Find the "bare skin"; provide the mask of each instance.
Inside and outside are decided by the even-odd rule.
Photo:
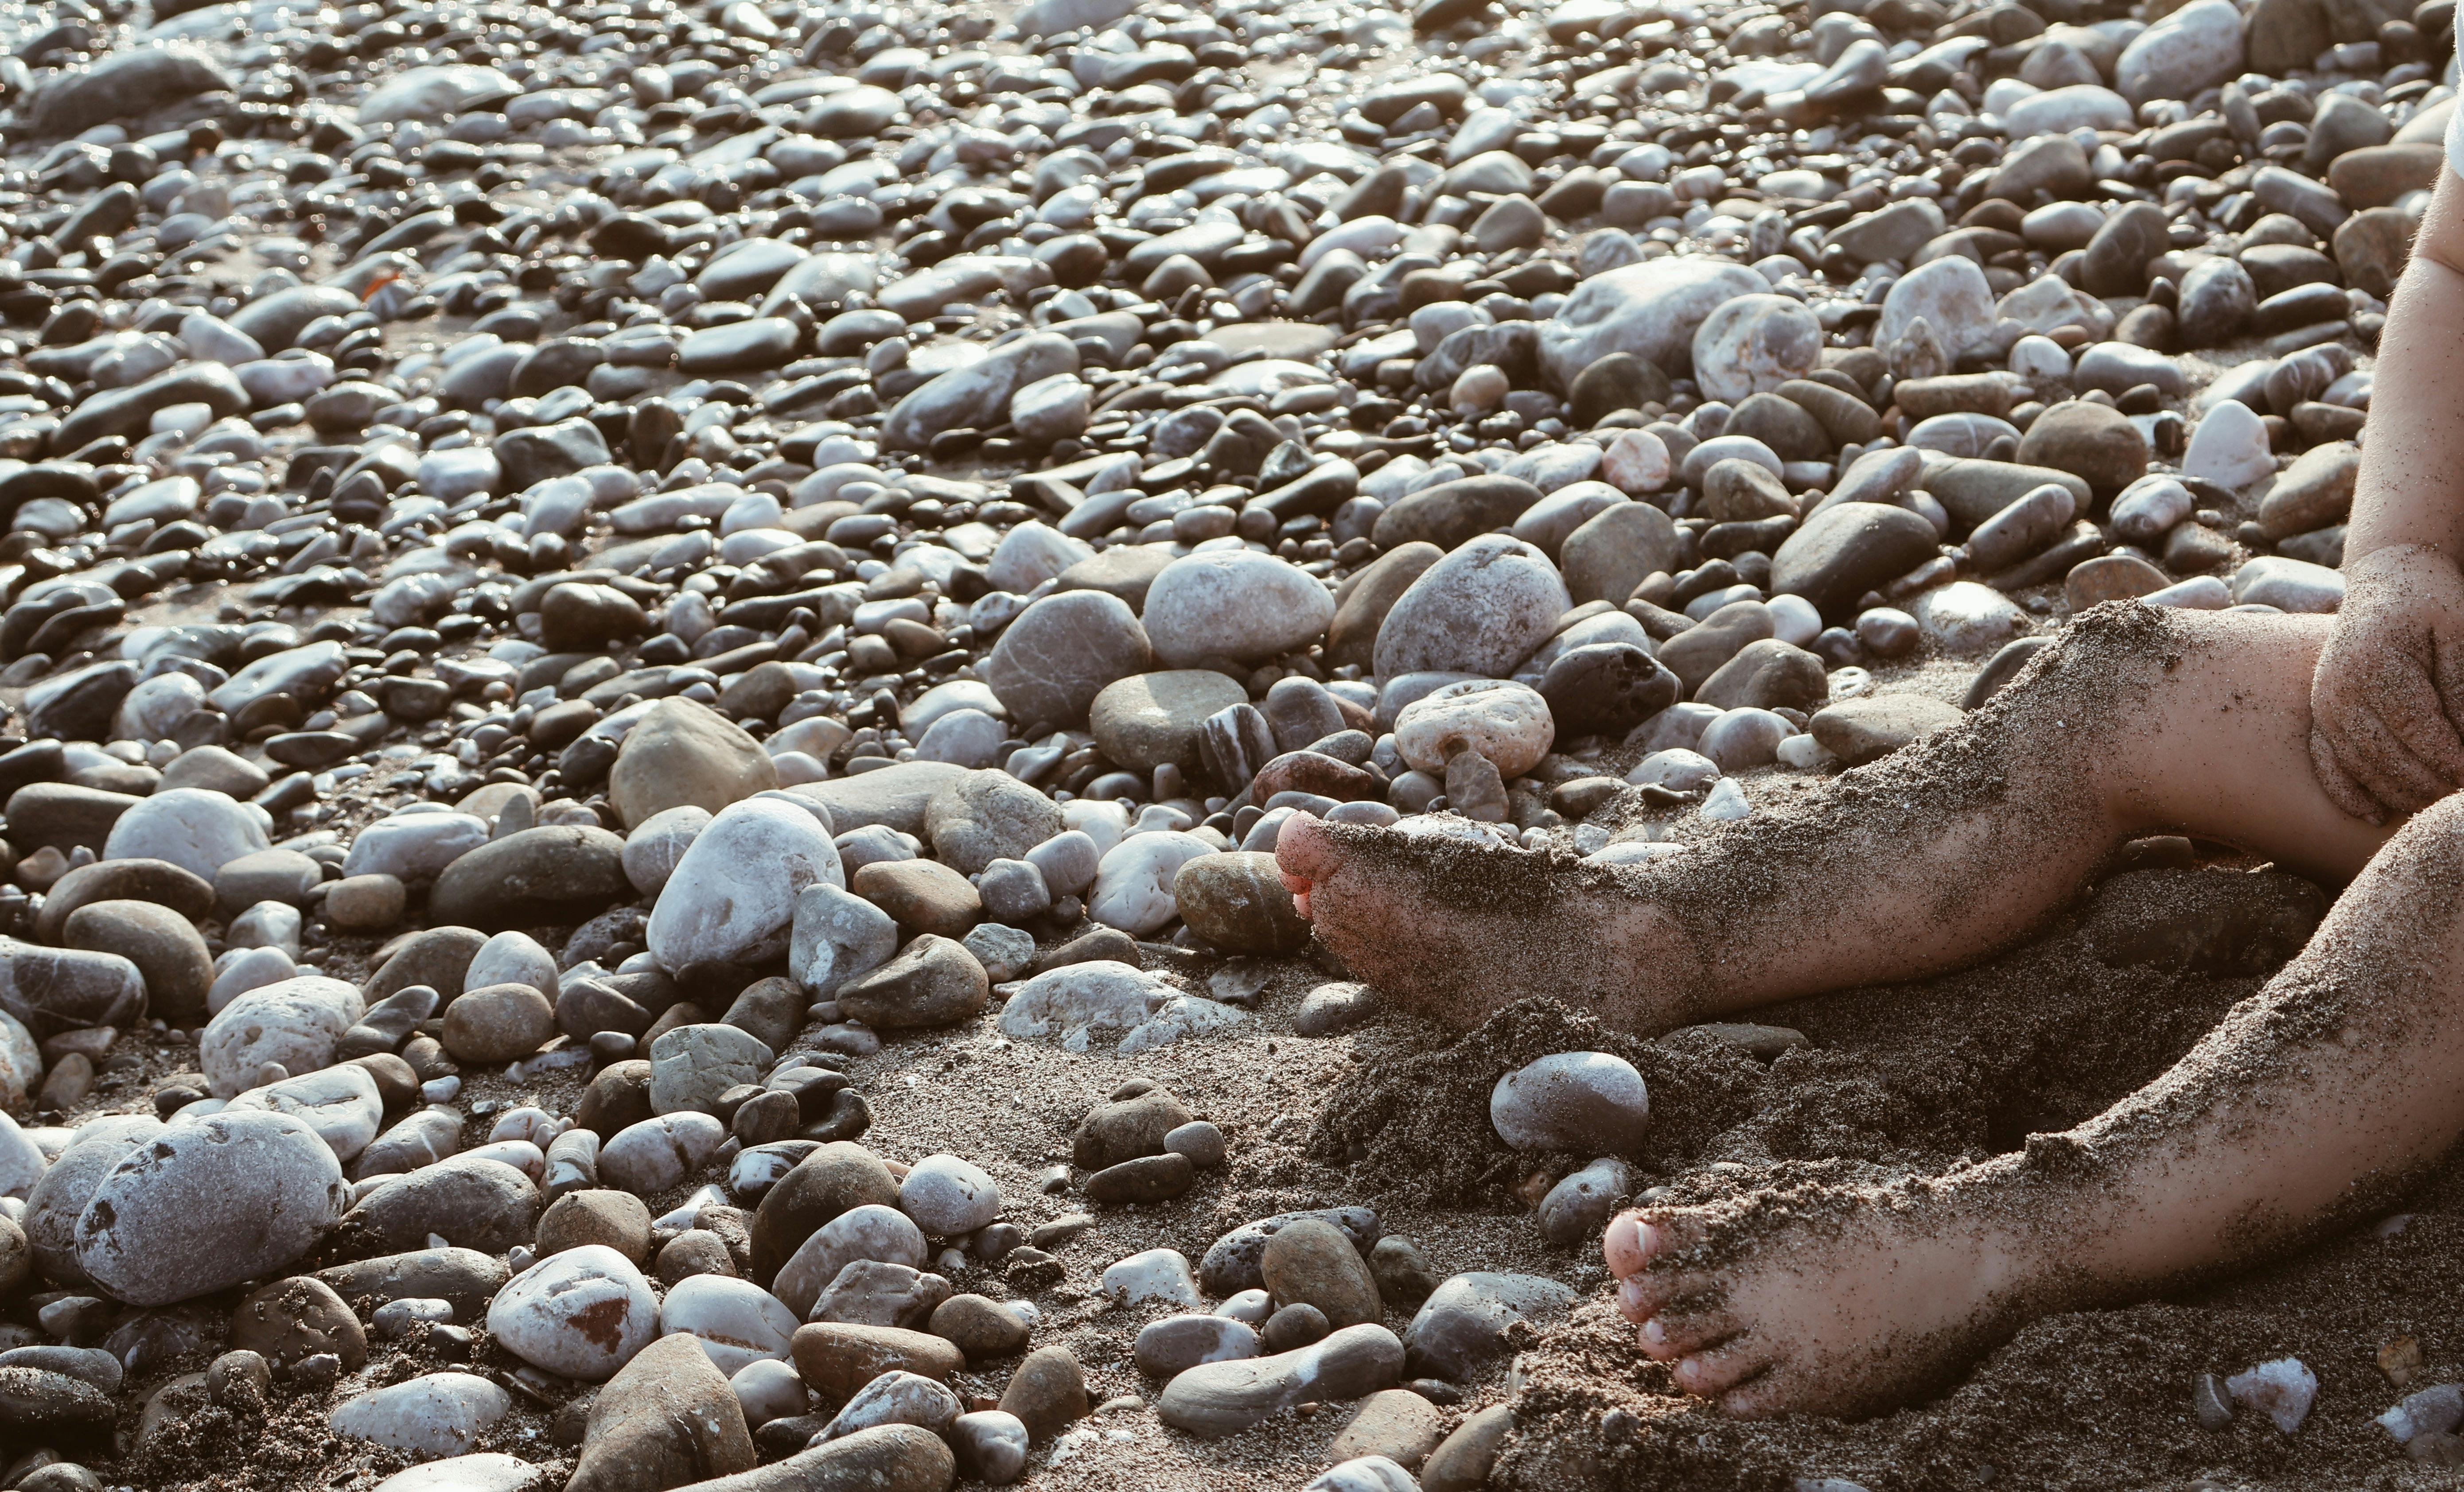
[[[1630,1212],[1612,1225],[1604,1249],[1647,1355],[1673,1363],[1676,1382],[1740,1414],[1875,1412],[1936,1385],[2035,1313],[2145,1295],[2176,1279],[2262,1257],[2375,1202],[2464,1132],[2464,1091],[2447,1076],[2464,1051],[2464,1009],[2445,999],[2442,972],[2464,948],[2453,888],[2464,863],[2464,804],[2442,804],[2402,830],[2397,851],[2372,860],[2393,832],[2343,810],[2312,773],[2309,687],[2328,619],[2140,613],[2132,625],[2088,623],[2101,645],[2058,644],[1965,729],[1815,790],[1782,827],[1749,820],[1668,862],[1595,875],[1558,909],[1548,941],[1582,953],[1532,958],[1527,935],[1483,956],[1481,936],[1457,932],[1430,957],[1421,912],[1465,880],[1458,867],[1414,878],[1444,857],[1485,853],[1297,819],[1284,830],[1278,859],[1327,941],[1385,991],[1462,1020],[1551,985],[1570,967],[1589,967],[1601,1014],[1644,1033],[1830,989],[1923,976],[1970,963],[2017,939],[2061,905],[2129,837],[2168,830],[2233,843],[2331,883],[2361,876],[2304,954],[2165,1077],[2097,1120],[1954,1175],[1798,1214],[1774,1196],[1726,1208]],[[1929,756],[1990,774],[1995,788],[1929,813],[1903,786]],[[1868,895],[1837,895],[1840,876],[1896,867]],[[1508,885],[1541,857],[1488,851]],[[1513,894],[1490,917],[1529,915]]]
[[[2087,1124],[1954,1174],[1840,1197],[1765,1192],[1721,1207],[1629,1211],[1610,1225],[1603,1249],[1646,1355],[1670,1364],[1676,1384],[1738,1415],[1877,1413],[1939,1385],[2035,1314],[2132,1299],[2287,1248],[2383,1205],[2464,1134],[2464,1004],[2452,998],[2464,943],[2464,183],[2443,171],[2390,315],[2346,544],[2347,599],[2336,619],[2176,616],[2096,650],[2066,640],[1966,727],[1823,789],[1787,819],[1756,818],[1668,863],[1616,871],[1548,872],[1526,857],[1293,820],[1277,846],[1286,880],[1328,944],[1388,992],[1463,1024],[1528,994],[1556,995],[1644,1033],[1813,993],[1941,973],[2012,943],[2066,901],[2126,837],[2167,829],[2239,845],[2329,883],[2352,881],[2305,952],[2166,1075]],[[1928,758],[1940,758],[1945,801],[1926,802]]]
[[[2350,814],[2373,820],[2416,810],[2464,784],[2464,180],[2443,170],[2392,304],[2376,366],[2371,409],[2344,551],[2347,595],[2313,682],[2313,763],[2331,797]]]

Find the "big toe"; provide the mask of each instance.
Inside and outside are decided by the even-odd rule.
[[[1296,812],[1283,824],[1277,836],[1275,852],[1279,870],[1287,878],[1315,884],[1331,878],[1341,864],[1341,851],[1322,822],[1307,812]]]

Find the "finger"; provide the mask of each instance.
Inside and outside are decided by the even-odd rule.
[[[2309,736],[2309,748],[2315,776],[2322,791],[2338,808],[2351,816],[2375,825],[2385,823],[2387,811],[2339,762],[2326,735],[2315,726]]]
[[[2432,655],[2431,666],[2431,682],[2440,699],[2443,717],[2464,737],[2464,635],[2451,635],[2444,629],[2433,629],[2431,639]]]
[[[2387,709],[2374,703],[2363,708],[2363,717],[2375,725],[2379,734],[2379,769],[2409,794],[2408,812],[2424,807],[2455,791],[2455,780],[2434,768],[2409,746]]]
[[[2370,706],[2418,761],[2437,776],[2451,792],[2464,778],[2464,741],[2447,716],[2428,663],[2407,655],[2402,662],[2376,669],[2369,682]]]
[[[2343,734],[2337,743],[2338,757],[2372,795],[2391,809],[2408,814],[2421,809],[2453,789],[2415,757],[2371,707],[2364,706],[2346,712]]]

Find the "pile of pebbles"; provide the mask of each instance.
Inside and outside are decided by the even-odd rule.
[[[1116,1062],[1121,1077],[1045,1189],[1106,1210],[1169,1205],[1243,1158],[1222,1130],[1133,1073],[1140,1054],[1260,1028],[1259,991],[1312,954],[1270,855],[1292,812],[1619,863],[1682,852],[1688,824],[1747,817],[1771,784],[1889,753],[1990,695],[2069,612],[2099,603],[2331,612],[2377,339],[2453,110],[2453,7],[2196,0],[2147,19],[2099,0],[1556,5],[1034,2],[1010,14],[956,6],[121,5],[58,0],[3,16],[0,334],[0,1409],[16,1489],[59,1492],[241,1467],[136,1472],[187,1416],[311,1404],[336,1437],[452,1468],[403,1471],[390,1492],[533,1486],[771,1488],[1010,1480],[1092,1443],[1080,1361],[1033,1337],[1081,1215],[1022,1230],[979,1154],[875,1154],[864,1085],[952,1031]],[[1102,1273],[1162,1423],[1199,1437],[1240,1433],[1299,1405],[1363,1398],[1327,1489],[1476,1486],[1511,1416],[1452,1409],[1572,1287],[1529,1273],[1437,1274],[1354,1205],[1252,1219],[1203,1254],[1142,1250]],[[1599,1158],[1534,1194],[1537,1231],[1579,1250],[1623,1194],[1648,1101],[1617,1058],[1572,1052],[1500,1084],[1498,1130],[1520,1150]],[[1375,991],[1325,984],[1285,1033],[1330,1038],[1378,1016]]]

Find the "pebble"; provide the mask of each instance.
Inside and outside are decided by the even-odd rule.
[[[456,1457],[465,1454],[510,1412],[513,1396],[495,1383],[472,1373],[450,1371],[429,1374],[373,1391],[338,1407],[327,1419],[334,1435],[429,1457]]]
[[[754,799],[725,807],[696,837],[671,873],[672,889],[661,895],[645,930],[648,948],[663,968],[674,973],[704,963],[758,964],[787,951],[799,893],[811,885],[844,885],[845,875],[829,830],[809,812],[776,799]]]
[[[1649,1103],[1641,1076],[1629,1062],[1606,1052],[1576,1052],[1544,1057],[1501,1078],[1492,1091],[1489,1108],[1491,1122],[1507,1144],[1521,1151],[1634,1152],[1639,1148],[1650,1118]]]
[[[1305,1304],[1320,1311],[1334,1329],[1378,1320],[1383,1313],[1377,1284],[1367,1264],[1343,1230],[1320,1219],[1301,1218],[1268,1238],[1260,1260],[1260,1271],[1271,1297],[1281,1305]]]
[[[173,1141],[191,1125],[287,1125],[282,1168],[179,1186],[283,1213],[270,1256],[168,1249],[135,1289],[275,1279],[316,1245],[352,1193],[380,1246],[540,1251],[525,1283],[599,1237],[547,1248],[541,1193],[623,1197],[636,1263],[653,1256],[646,1206],[724,1178],[730,1192],[658,1221],[679,1290],[768,1278],[849,1211],[897,1203],[968,1261],[1001,1258],[991,1152],[963,1137],[901,1178],[811,1136],[860,1134],[911,1052],[1001,1000],[988,1039],[1116,1055],[1220,1039],[1250,1017],[1183,967],[1189,953],[1281,956],[1310,945],[1267,861],[1287,809],[1363,823],[1411,814],[1604,858],[1661,851],[1595,843],[1555,763],[1632,740],[1637,782],[1751,810],[1732,774],[1881,757],[1956,720],[1899,669],[2005,676],[2013,642],[2041,642],[2069,611],[2119,597],[2323,613],[2339,605],[2365,368],[2436,170],[2433,34],[2356,30],[2299,2],[2194,0],[2138,29],[2091,16],[1791,13],[1666,38],[1581,5],[1489,28],[1450,0],[1387,12],[1270,19],[1136,13],[1124,0],[1040,0],[1016,33],[946,10],[809,19],[709,16],[708,37],[643,37],[599,19],[501,17],[482,49],[254,26],[265,45],[230,53],[190,11],[141,36],[61,20],[61,41],[24,48],[10,408],[25,567],[0,647],[21,690],[6,777],[17,891],[0,900],[0,1091],[13,1106],[124,1097],[125,1054],[207,1109],[160,1132],[183,1159],[140,1182],[154,1132],[0,1146],[46,1284],[80,1288],[80,1219],[107,1183],[152,1193],[204,1164]],[[996,1410],[697,1463],[685,1479],[1023,1474],[1026,1434]],[[1089,1199],[1173,1196],[1225,1161],[1224,1133],[1174,1100],[1090,1128]],[[811,1298],[888,1330],[949,1303],[921,1253],[812,1284]],[[1542,1223],[1586,1231],[1617,1152],[1595,1127]],[[503,1086],[599,1075],[567,1113],[478,1131]],[[1311,992],[1293,1029],[1333,1037],[1375,1013],[1339,987]],[[1331,1484],[1379,1485],[1391,1448],[1348,1447]],[[332,978],[335,938],[375,951],[365,984]],[[777,1053],[889,1063],[851,1085]],[[456,1276],[451,1325],[475,1326],[492,1290]],[[472,1487],[530,1475],[458,1448]]]
[[[807,1319],[821,1291],[831,1286],[850,1263],[864,1260],[919,1268],[930,1257],[925,1236],[917,1223],[891,1206],[866,1203],[840,1214],[805,1239],[778,1270],[771,1289],[801,1319]]]
[[[347,1189],[333,1152],[308,1126],[285,1113],[242,1111],[213,1115],[160,1132],[117,1162],[96,1184],[74,1227],[76,1261],[85,1277],[113,1297],[133,1306],[165,1306],[280,1271],[306,1254],[343,1214]],[[227,1240],[227,1246],[202,1251],[178,1241],[202,1236]]]
[[[1156,1415],[1166,1424],[1207,1440],[1239,1434],[1299,1403],[1351,1400],[1394,1386],[1405,1361],[1403,1344],[1382,1325],[1363,1324],[1337,1331],[1312,1345],[1265,1357],[1204,1364],[1183,1371],[1169,1384],[1155,1402]]]
[[[1249,1325],[1219,1315],[1188,1314],[1165,1317],[1142,1327],[1133,1342],[1133,1356],[1140,1371],[1168,1382],[1179,1373],[1203,1363],[1246,1359],[1260,1355],[1259,1333]]]
[[[1402,1335],[1413,1371],[1461,1382],[1506,1347],[1509,1328],[1518,1321],[1545,1322],[1555,1318],[1572,1305],[1575,1293],[1562,1284],[1538,1276],[1477,1272],[1453,1276],[1441,1284],[1422,1305]]]
[[[532,1366],[561,1376],[593,1382],[606,1381],[659,1334],[659,1308],[648,1283],[630,1261],[605,1245],[585,1245],[547,1257],[498,1292],[485,1309],[489,1332],[507,1350]]]
[[[1175,1250],[1158,1248],[1132,1255],[1106,1267],[1101,1278],[1102,1289],[1119,1305],[1130,1307],[1153,1302],[1191,1308],[1202,1302],[1187,1258]]]
[[[783,1361],[799,1320],[777,1298],[750,1282],[713,1274],[697,1274],[673,1284],[659,1306],[658,1329],[662,1337],[682,1333],[695,1338],[720,1374],[732,1376],[754,1361],[768,1359]]]

